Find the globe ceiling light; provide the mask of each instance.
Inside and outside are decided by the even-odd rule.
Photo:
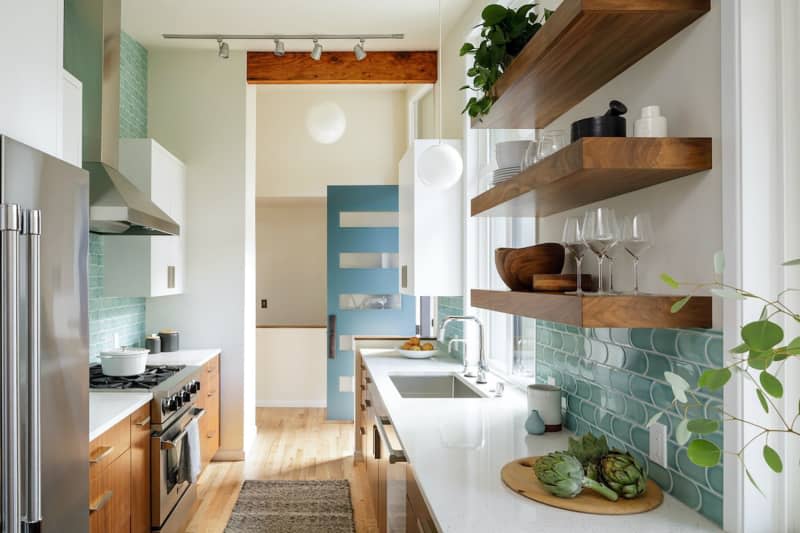
[[[333,102],[324,102],[313,106],[308,111],[306,115],[306,127],[311,137],[317,142],[321,144],[332,144],[337,142],[342,136],[346,130],[347,122],[345,114],[339,105]]]
[[[444,190],[450,188],[458,182],[463,172],[463,161],[459,151],[449,144],[440,143],[427,148],[420,156],[417,170],[419,179],[426,185],[435,189]]]

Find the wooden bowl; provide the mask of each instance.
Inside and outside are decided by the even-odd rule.
[[[534,292],[573,292],[577,290],[577,274],[534,274],[532,281],[532,288]],[[594,291],[594,281],[591,275],[587,274],[582,274],[581,279],[581,287],[582,291],[589,292]]]
[[[514,248],[497,248],[495,251],[495,261],[496,269],[502,281],[510,288],[516,281],[505,269],[505,259],[509,253],[515,250]]]
[[[561,274],[564,265],[565,253],[563,246],[558,243],[544,243],[524,248],[514,249],[506,255],[504,262],[504,269],[508,276],[508,281],[504,280],[512,291],[532,291],[533,274]]]

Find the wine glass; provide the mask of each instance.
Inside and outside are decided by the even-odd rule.
[[[538,145],[537,160],[538,162],[558,151],[568,145],[567,135],[564,130],[554,130],[549,132],[544,133]]]
[[[615,261],[619,250],[621,246],[620,242],[616,242],[609,247],[604,254],[604,258],[608,263],[608,281],[607,294],[621,294],[619,290],[615,290],[613,280],[613,276]]]
[[[613,209],[607,208],[596,208],[586,213],[584,218],[583,231],[583,236],[586,243],[598,259],[598,294],[605,294],[603,287],[603,269],[605,257],[605,253],[615,244],[620,240],[620,233],[619,226],[616,215]]]
[[[537,156],[538,152],[539,141],[535,140],[532,140],[526,150],[520,166],[521,172],[529,168],[535,164],[538,160]]]
[[[639,290],[639,283],[638,266],[641,255],[654,244],[654,232],[652,228],[651,217],[646,213],[641,213],[634,216],[625,218],[622,237],[622,244],[626,251],[633,257],[634,263],[634,294],[638,294]]]
[[[562,236],[562,245],[574,255],[576,261],[577,281],[577,288],[576,292],[579,296],[583,294],[581,282],[582,282],[581,271],[582,260],[588,248],[583,236],[581,220],[577,217],[572,216],[567,218],[564,224]]]

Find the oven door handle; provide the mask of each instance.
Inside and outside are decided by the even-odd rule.
[[[391,464],[407,462],[404,450],[393,448],[385,429],[385,425],[392,425],[391,421],[388,417],[375,415],[374,420],[376,428],[379,434],[380,441],[384,443],[388,451],[388,455],[389,463]]]
[[[176,443],[182,439],[186,434],[187,430],[183,429],[178,435],[171,440],[165,441],[161,441],[160,449],[164,450],[176,448]],[[194,415],[192,418],[198,420],[206,414],[206,409],[202,408],[195,408]]]

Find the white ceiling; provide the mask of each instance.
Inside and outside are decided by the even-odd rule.
[[[324,33],[405,33],[405,40],[386,40],[367,42],[367,50],[437,50],[437,1],[431,0],[123,0],[123,30],[139,41],[147,48],[204,48],[215,49],[217,43],[202,41],[164,40],[161,33],[257,34],[271,33],[295,34]],[[442,0],[442,10],[445,29],[460,17],[473,0]],[[230,41],[230,49],[271,50],[272,41]],[[327,50],[350,50],[355,43],[347,41],[327,41],[322,43]],[[287,50],[310,50],[310,42],[291,41],[286,43]]]

